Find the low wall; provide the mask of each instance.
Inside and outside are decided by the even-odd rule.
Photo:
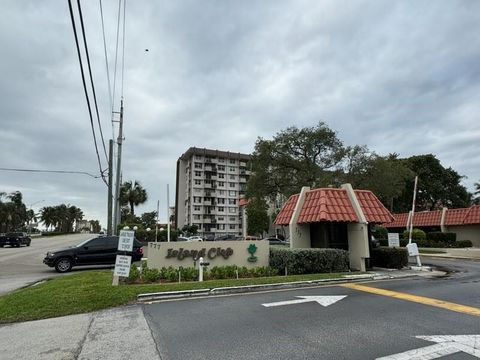
[[[193,267],[198,264],[198,259],[203,256],[204,262],[208,262],[210,267],[217,266],[235,265],[250,268],[269,265],[269,242],[265,240],[257,241],[240,241],[217,241],[195,242],[152,242],[148,243],[148,257],[147,264],[149,268],[159,268],[171,266],[175,268],[181,267]]]

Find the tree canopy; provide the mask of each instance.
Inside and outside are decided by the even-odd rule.
[[[251,161],[252,174],[247,185],[247,198],[265,199],[273,203],[280,195],[287,197],[300,191],[303,186],[314,188],[331,186],[337,187],[344,183],[351,183],[354,188],[370,190],[379,198],[386,207],[395,212],[409,211],[411,205],[414,179],[417,174],[419,178],[419,189],[417,205],[418,210],[430,210],[446,206],[451,208],[468,206],[472,204],[473,197],[461,183],[463,177],[451,168],[445,168],[435,156],[431,154],[414,156],[403,159],[396,154],[381,156],[371,151],[365,146],[344,146],[333,130],[329,129],[325,123],[321,122],[316,126],[303,128],[290,127],[276,134],[272,140],[257,139]]]
[[[135,215],[134,211],[134,207],[146,202],[148,198],[147,192],[142,186],[139,181],[135,180],[136,181],[127,181],[122,184],[120,188],[120,205],[129,205],[130,209],[130,213],[133,217]]]

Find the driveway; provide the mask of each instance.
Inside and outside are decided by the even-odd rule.
[[[91,234],[74,234],[70,235],[50,237],[32,237],[31,247],[24,247],[16,248],[8,247],[0,248],[0,295],[43,279],[60,275],[52,268],[50,268],[43,264],[43,259],[48,251],[75,245],[83,240],[96,236]]]

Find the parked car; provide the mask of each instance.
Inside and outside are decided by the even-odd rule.
[[[203,238],[199,236],[193,236],[189,237],[187,241],[192,242],[199,242],[203,241]]]
[[[0,236],[0,247],[4,247],[5,245],[9,245],[12,247],[20,247],[21,245],[30,246],[31,242],[31,238],[26,233],[20,232],[12,232],[14,233],[9,233],[5,234],[2,236]]]
[[[290,246],[290,243],[288,241],[282,240],[278,238],[274,237],[270,237],[263,240],[268,240],[270,245],[279,245]]]
[[[178,237],[177,240],[179,242],[184,241],[188,241],[188,237]]]
[[[232,240],[236,240],[236,236],[234,235],[220,235],[216,237],[215,236],[215,241],[221,241]]]
[[[74,266],[89,265],[110,265],[115,264],[117,253],[124,254],[117,251],[119,238],[118,236],[100,236],[86,240],[75,246],[53,251],[49,251],[42,262],[50,267],[55,267],[56,271],[62,273],[70,271]],[[125,254],[132,256],[132,262],[141,260],[143,256],[143,250],[141,242],[134,238],[133,251]]]

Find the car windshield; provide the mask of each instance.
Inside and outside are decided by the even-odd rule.
[[[74,246],[76,247],[79,248],[77,247],[81,247],[83,246],[90,241],[94,239],[95,238],[92,238],[85,240],[82,242]]]

